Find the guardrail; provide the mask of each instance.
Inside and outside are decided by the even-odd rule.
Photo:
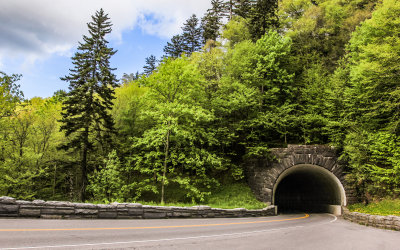
[[[37,200],[31,201],[17,200],[14,198],[4,196],[0,198],[0,217],[20,217],[54,219],[146,219],[177,218],[218,218],[241,217],[251,217],[272,216],[277,214],[277,206],[269,206],[263,209],[250,210],[243,208],[228,209],[212,208],[208,206],[179,207],[165,206],[153,206],[143,205],[139,203],[121,203],[101,204],[77,203],[54,201],[49,201]]]

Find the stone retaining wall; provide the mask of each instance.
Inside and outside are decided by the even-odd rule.
[[[350,212],[347,208],[343,208],[343,218],[350,221],[363,225],[375,227],[385,229],[395,230],[400,231],[400,217],[398,216],[383,216],[373,215],[355,212]]]
[[[0,217],[23,217],[34,218],[57,219],[149,219],[174,218],[208,218],[249,217],[272,216],[277,214],[276,206],[270,206],[263,209],[249,210],[243,208],[227,209],[211,208],[207,206],[179,207],[149,206],[136,203],[123,203],[101,204],[77,203],[53,201],[45,201],[41,200],[27,201],[19,200],[9,197],[0,197]]]

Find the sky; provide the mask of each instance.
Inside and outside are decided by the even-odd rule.
[[[196,14],[199,18],[211,7],[210,0],[55,0],[0,0],[0,71],[9,74],[22,74],[22,78],[18,83],[26,98],[39,97],[51,97],[55,91],[62,89],[68,90],[68,82],[61,81],[60,77],[67,75],[72,67],[71,58],[76,51],[78,42],[82,41],[82,36],[87,34],[87,23],[91,21],[91,16],[102,7],[108,14],[113,25],[113,31],[105,38],[110,42],[109,46],[118,51],[111,59],[111,67],[118,69],[114,72],[120,79],[124,73],[132,73],[141,72],[145,63],[145,58],[153,55],[159,58],[163,55],[163,48],[173,35],[180,33],[184,23],[192,14]]]

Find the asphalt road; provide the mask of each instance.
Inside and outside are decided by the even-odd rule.
[[[390,231],[362,226],[352,223],[328,214],[295,214],[271,217],[253,218],[209,219],[175,219],[153,220],[49,220],[27,219],[0,219],[0,249],[205,249],[209,250],[218,249],[320,249],[326,250],[331,249],[365,249],[400,249],[400,232]]]

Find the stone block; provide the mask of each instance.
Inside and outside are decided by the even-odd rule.
[[[0,204],[0,214],[4,214],[17,213],[19,209],[19,205],[9,204]]]
[[[47,201],[46,203],[45,201],[45,206],[61,207],[72,207],[74,206],[73,203],[69,202],[55,201]]]
[[[36,200],[32,201],[32,204],[36,205],[45,206],[46,204],[47,203],[43,200]]]
[[[20,208],[19,213],[20,216],[27,217],[40,217],[41,214],[40,209],[41,208]]]
[[[148,219],[156,219],[167,218],[167,213],[165,212],[151,212],[145,211],[143,215],[143,218]]]
[[[180,218],[188,218],[192,217],[192,213],[188,212],[177,211],[173,211],[171,217]]]
[[[128,208],[128,214],[134,216],[142,216],[143,214],[143,209],[141,208]]]
[[[335,157],[326,157],[326,161],[323,167],[329,170],[332,170],[333,166],[337,163],[335,159],[333,158]]]
[[[98,208],[97,205],[89,203],[73,203],[73,206],[77,209],[96,209]]]
[[[117,218],[117,214],[118,215],[116,211],[98,211],[98,218],[105,219],[113,219]]]
[[[75,209],[74,214],[79,215],[96,215],[98,214],[98,210],[96,209]]]
[[[396,216],[395,215],[395,219],[394,217],[393,219],[392,226],[393,224],[392,229],[395,230],[400,231],[400,217]]]
[[[0,196],[0,203],[5,204],[14,204],[16,203],[16,199],[11,197],[6,196],[2,196],[1,198]]]
[[[144,206],[142,204],[138,203],[129,203],[125,206],[128,208],[141,208]]]
[[[41,214],[54,215],[69,215],[74,214],[74,209],[72,208],[61,207],[58,207],[54,208],[42,208],[41,210]]]

